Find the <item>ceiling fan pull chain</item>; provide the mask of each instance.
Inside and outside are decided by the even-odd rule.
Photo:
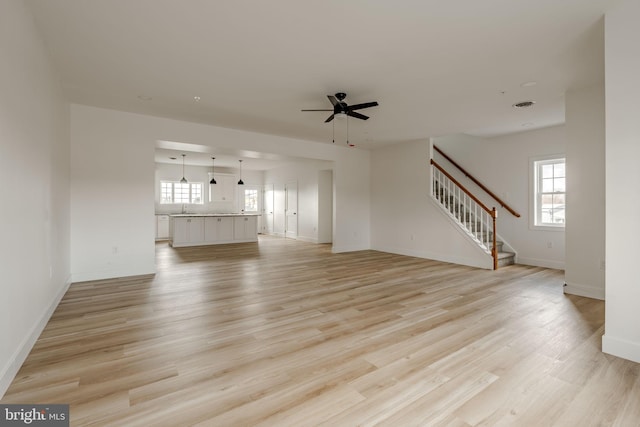
[[[335,142],[335,121],[332,121],[332,140],[334,144]]]
[[[347,129],[346,142],[348,146],[349,144],[349,118],[347,115],[346,120]]]

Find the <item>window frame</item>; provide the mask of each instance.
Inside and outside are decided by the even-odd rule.
[[[160,180],[160,205],[204,205],[203,182],[189,182],[184,184],[179,181]],[[189,189],[188,202],[176,201],[176,185],[188,185]],[[168,183],[171,187],[171,197],[170,201],[164,201],[167,199],[163,196],[166,194],[164,186]],[[196,193],[196,187],[199,187],[199,202],[194,201],[194,193]]]
[[[239,200],[240,208],[241,212],[246,213],[259,213],[261,208],[261,195],[260,186],[249,185],[241,188]],[[256,191],[256,210],[246,210],[246,191]]]
[[[565,222],[559,223],[545,223],[541,222],[542,211],[541,200],[543,194],[559,195],[562,194],[565,198],[565,211],[566,209],[566,156],[562,154],[551,155],[532,158],[530,160],[530,210],[529,221],[530,229],[534,230],[553,231],[564,231],[566,226],[566,215]],[[565,183],[564,191],[543,192],[541,188],[541,170],[543,166],[557,164],[562,162],[565,166],[564,185]]]

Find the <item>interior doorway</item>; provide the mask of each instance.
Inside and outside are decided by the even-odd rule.
[[[285,184],[285,237],[292,238],[296,238],[298,234],[298,220],[297,216],[298,206],[298,195],[297,182],[293,182]]]

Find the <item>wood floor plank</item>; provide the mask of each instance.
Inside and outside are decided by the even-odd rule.
[[[563,271],[517,265],[491,271],[369,250],[335,255],[330,246],[261,235],[258,243],[173,248],[162,242],[156,245],[157,274],[72,284],[1,402],[6,403],[69,403],[73,426],[318,426],[388,425],[393,426],[640,426],[640,365],[601,353],[601,340],[604,329],[604,302],[563,294]]]

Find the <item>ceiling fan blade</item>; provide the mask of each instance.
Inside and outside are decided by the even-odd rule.
[[[366,103],[351,105],[352,106],[347,106],[347,110],[351,111],[361,109],[377,106],[379,105],[378,103],[374,101],[375,102],[370,102]]]
[[[325,123],[327,123],[333,120],[334,118],[334,114],[332,114],[332,115],[328,117],[325,121]]]
[[[339,102],[336,98],[335,96],[331,95],[327,95],[328,99],[329,99],[333,106],[336,106]]]
[[[369,119],[369,117],[359,113],[351,111],[347,111],[346,114],[349,116],[360,119],[365,120]]]
[[[332,109],[302,109],[301,111],[305,112],[308,111],[335,111]]]

